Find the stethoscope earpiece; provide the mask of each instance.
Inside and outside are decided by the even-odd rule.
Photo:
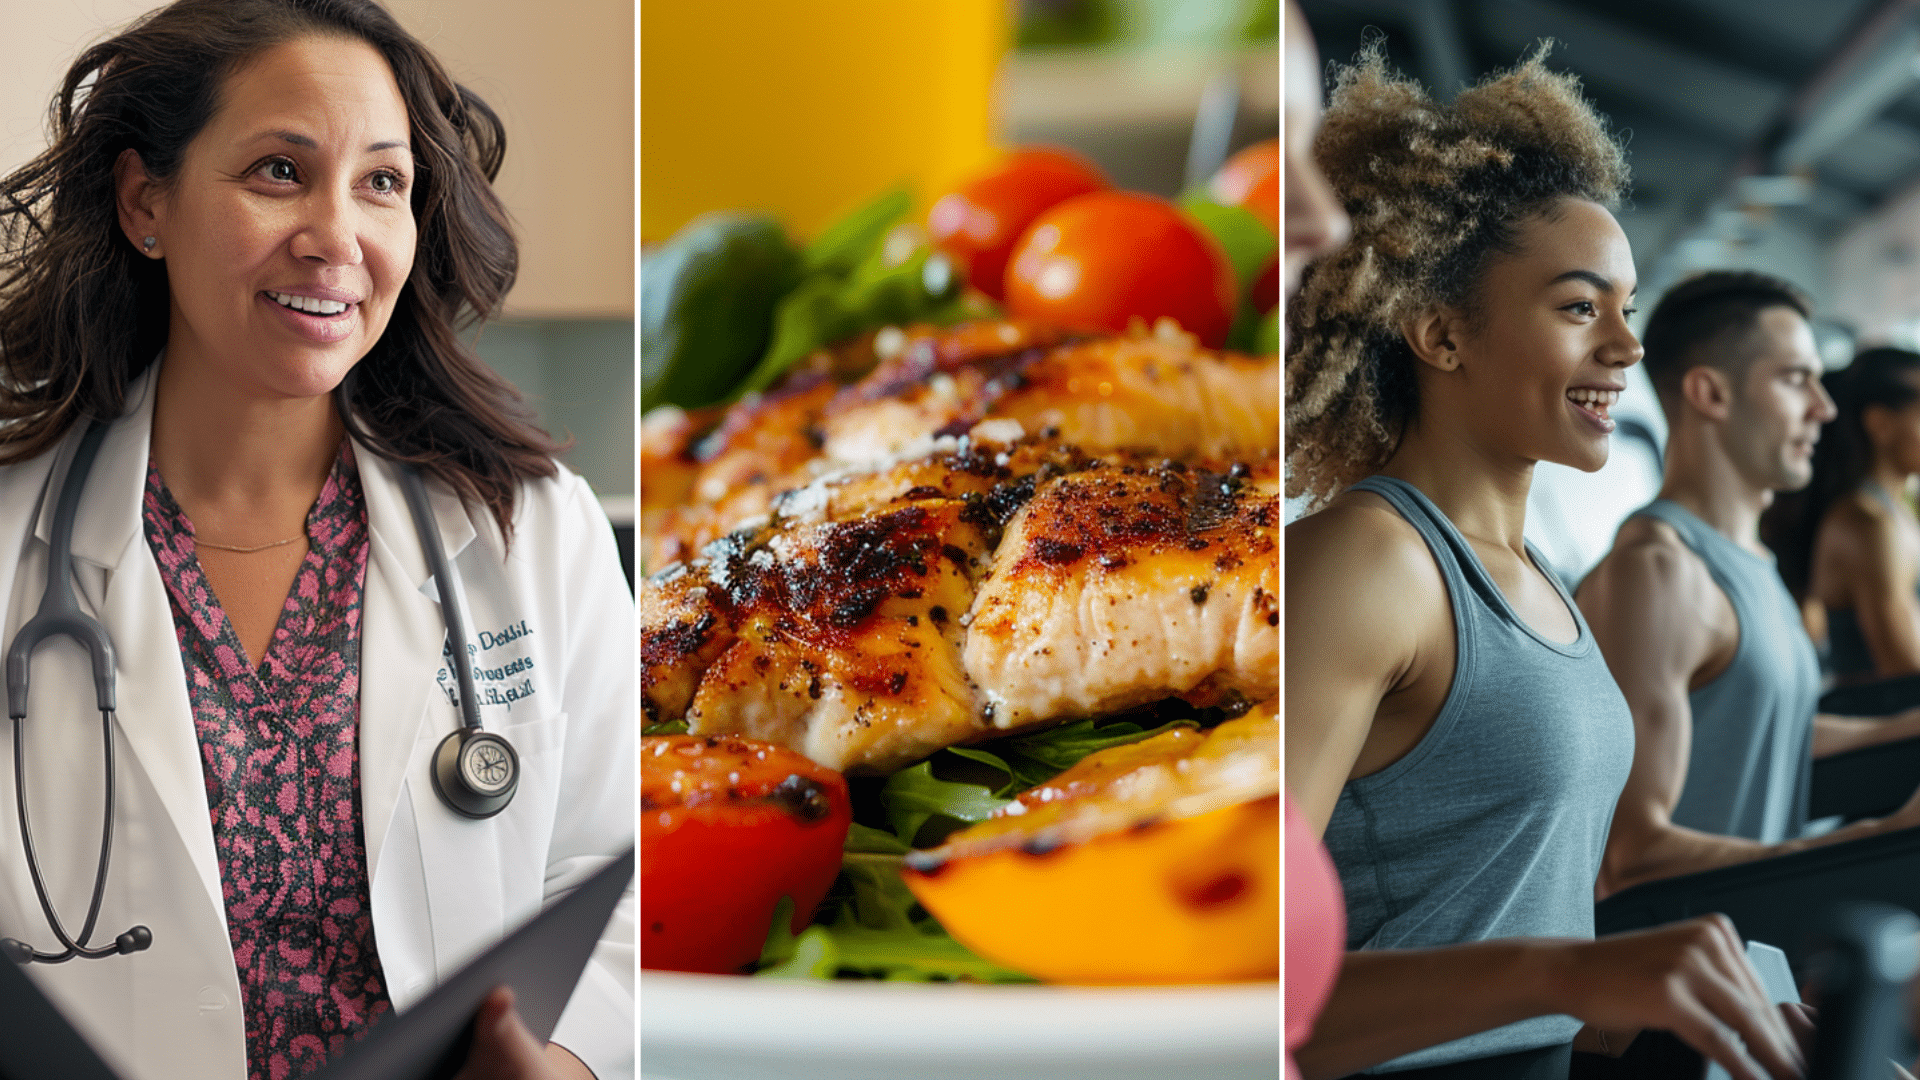
[[[447,805],[461,815],[475,819],[489,818],[506,808],[517,788],[518,774],[517,755],[508,741],[500,736],[475,728],[461,727],[444,738],[435,751],[431,775],[434,790]]]
[[[126,955],[149,948],[152,943],[152,933],[145,925],[137,925],[115,939],[116,951],[121,955]]]

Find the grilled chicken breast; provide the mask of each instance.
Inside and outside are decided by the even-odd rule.
[[[1176,695],[1203,704],[1233,704],[1271,697],[1277,684],[1278,464],[1273,458],[1209,467],[1133,454],[1090,455],[1059,440],[1029,437],[1012,444],[962,437],[940,452],[878,469],[821,479],[769,501],[767,516],[642,582],[642,696],[649,722],[686,718],[692,733],[737,733],[776,742],[842,771],[887,772],[948,746]]]
[[[1013,519],[970,611],[964,662],[1000,728],[1020,727],[1068,715],[1102,715],[1178,694],[1201,706],[1272,697],[1278,674],[1278,479],[1276,462],[1269,458],[1257,473],[1241,464],[1222,475],[1169,462],[1146,469],[1100,467],[1060,478],[1044,486]]]
[[[966,433],[984,420],[1013,419],[1028,433],[1052,430],[1061,440],[1095,453],[1136,448],[1167,456],[1234,460],[1271,453],[1279,441],[1279,369],[1277,358],[1209,352],[1180,332],[1081,338],[1053,328],[1004,320],[911,330],[896,350],[852,382],[840,382],[860,366],[844,360],[799,372],[773,393],[736,405],[716,431],[695,443],[689,436],[678,453],[656,452],[664,484],[689,500],[646,515],[644,561],[654,569],[684,558],[739,524],[768,513],[777,493],[805,485],[821,472],[922,451],[932,439]],[[656,481],[643,473],[643,491]],[[692,465],[690,481],[678,469]]]

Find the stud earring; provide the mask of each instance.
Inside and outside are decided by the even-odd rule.
[[[155,236],[147,236],[143,238],[142,245],[143,251],[150,254],[157,242]]]

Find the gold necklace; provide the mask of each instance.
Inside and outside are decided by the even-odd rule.
[[[195,537],[196,546],[244,554],[257,552],[284,546],[306,538],[304,533],[293,537],[257,546],[247,547],[218,544]]]

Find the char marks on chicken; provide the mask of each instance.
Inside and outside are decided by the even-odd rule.
[[[1277,683],[1278,467],[1274,458],[1181,460],[1132,452],[1090,454],[1061,439],[1029,437],[1007,444],[961,436],[948,449],[880,468],[819,479],[767,501],[766,515],[707,544],[692,559],[671,565],[643,583],[642,694],[649,722],[685,718],[692,733],[735,733],[779,743],[844,772],[887,772],[949,746],[1177,696],[1205,706],[1271,698]]]
[[[924,453],[937,439],[965,434],[984,422],[1013,421],[1026,433],[1053,431],[1062,442],[1096,453],[1140,448],[1175,458],[1242,460],[1273,454],[1280,436],[1278,359],[1208,351],[1180,332],[1087,337],[1040,325],[993,320],[940,329],[916,328],[885,358],[872,353],[872,340],[821,356],[773,391],[735,404],[711,431],[681,415],[643,424],[642,562],[655,569],[690,557],[709,541],[770,512],[779,493],[804,486],[823,473]]]

